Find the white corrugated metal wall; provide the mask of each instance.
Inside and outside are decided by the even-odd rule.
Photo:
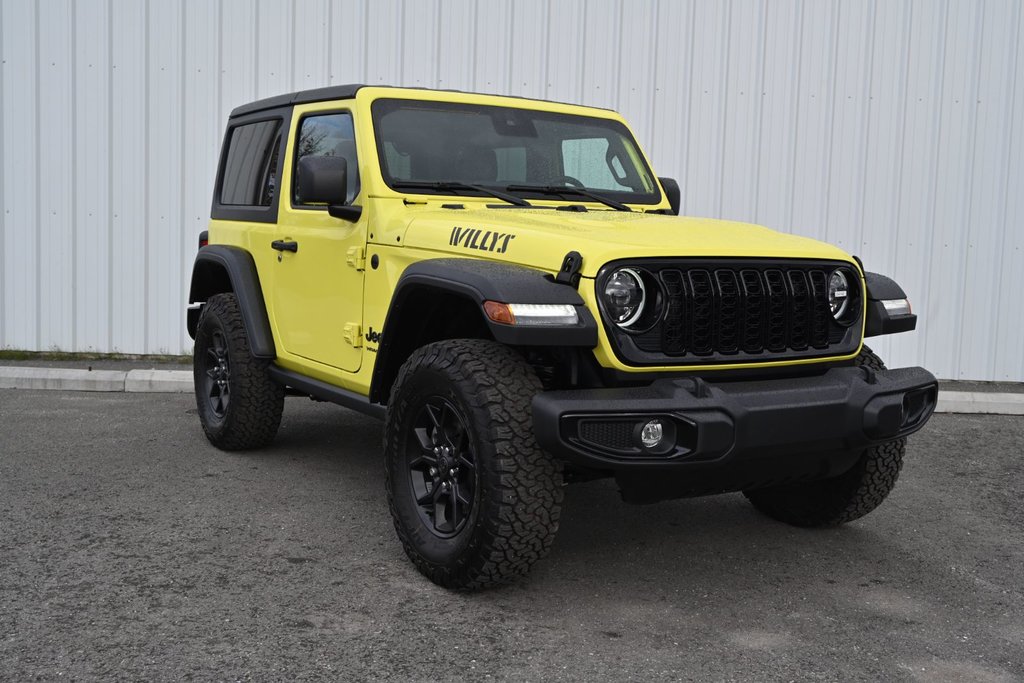
[[[904,284],[923,319],[920,331],[874,344],[895,365],[923,363],[941,377],[1024,381],[1024,322],[1020,278],[1024,262],[1024,14],[1020,0],[493,0],[344,1],[310,0],[1,0],[0,124],[2,252],[0,260],[0,348],[158,353],[189,351],[182,317],[195,238],[206,222],[222,125],[230,108],[255,98],[332,83],[363,82],[464,89],[547,98],[618,108],[630,119],[660,174],[680,179],[686,213],[751,221],[837,243]]]

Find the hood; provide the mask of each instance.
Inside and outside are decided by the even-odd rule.
[[[566,253],[577,250],[583,257],[582,276],[595,277],[601,266],[612,260],[647,257],[743,257],[852,260],[843,250],[816,240],[779,232],[758,225],[722,220],[600,210],[581,212],[544,209],[496,208],[475,208],[468,202],[462,210],[442,209],[426,206],[408,213],[402,241],[408,247],[495,260],[528,266],[551,272],[558,270]]]

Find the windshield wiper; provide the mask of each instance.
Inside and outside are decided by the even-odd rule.
[[[453,190],[472,190],[501,200],[517,206],[528,207],[533,206],[523,198],[481,185],[454,181],[423,181],[403,180],[391,182],[391,186],[396,189],[429,189],[438,191]]]
[[[550,185],[546,186],[536,185],[508,185],[504,189],[511,192],[533,192],[551,195],[574,195],[588,198],[619,211],[633,211],[626,205],[585,188],[580,188],[568,185],[564,186]]]

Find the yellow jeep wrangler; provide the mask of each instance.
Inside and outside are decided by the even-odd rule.
[[[230,116],[219,164],[209,229],[202,234],[191,281],[187,327],[195,342],[195,389],[201,425],[212,444],[223,449],[253,449],[270,443],[278,429],[286,394],[325,400],[383,419],[386,490],[398,537],[417,568],[439,585],[467,590],[501,583],[524,574],[553,544],[565,483],[613,476],[628,503],[742,491],[755,507],[775,519],[802,526],[839,525],[871,512],[893,488],[901,467],[906,436],[924,426],[936,405],[937,380],[924,368],[887,369],[862,338],[914,329],[916,321],[903,290],[891,279],[865,271],[860,260],[826,244],[748,224],[678,216],[680,191],[674,180],[656,177],[625,121],[613,111],[552,102],[456,92],[349,85],[292,93],[240,106]]]

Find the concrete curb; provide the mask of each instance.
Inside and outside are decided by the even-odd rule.
[[[1024,393],[970,392],[940,391],[936,412],[1014,415],[1024,415]]]
[[[80,369],[58,368],[15,367],[0,367],[0,389],[64,390],[75,391],[124,392],[126,372],[102,370],[93,371]]]
[[[158,370],[154,369],[122,371],[98,370],[94,371],[65,368],[40,368],[20,366],[0,366],[0,389],[12,389],[158,393],[191,393],[193,389],[193,374],[189,371]],[[1024,393],[948,391],[940,391],[936,412],[951,413],[1013,415],[1024,415]]]
[[[42,368],[19,366],[0,366],[0,389],[53,390],[76,391],[112,392],[191,393],[193,389],[193,374],[187,371],[143,370],[120,371],[116,370],[91,370],[67,368]]]
[[[133,370],[126,373],[124,391],[129,392],[156,393],[191,393],[193,389],[193,373],[188,371],[146,370]]]

